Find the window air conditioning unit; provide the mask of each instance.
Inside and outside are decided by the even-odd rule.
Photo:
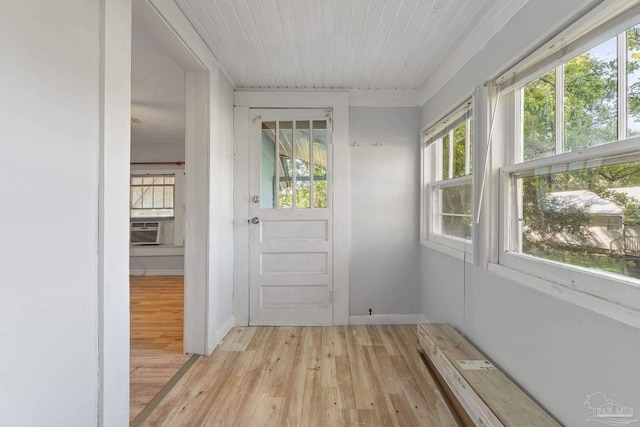
[[[131,222],[130,229],[130,245],[156,245],[160,243],[161,226],[162,222]]]

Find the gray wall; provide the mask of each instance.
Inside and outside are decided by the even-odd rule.
[[[585,425],[590,412],[582,405],[588,393],[600,392],[628,407],[640,408],[640,331],[576,306],[537,292],[434,250],[423,247],[421,251],[422,263],[422,306],[425,317],[431,322],[450,322],[463,333],[566,425]],[[570,13],[588,2],[573,0],[536,0],[528,3],[513,20],[424,106],[422,112],[422,125],[427,125],[448,111],[476,86],[499,73],[555,26],[559,25]]]
[[[350,144],[360,144],[350,149],[350,315],[365,315],[371,307],[374,314],[420,314],[420,268],[418,231],[419,227],[419,181],[420,157],[418,132],[420,116],[420,108],[386,108],[352,107],[349,113]]]

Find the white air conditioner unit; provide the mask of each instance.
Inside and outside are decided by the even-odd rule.
[[[162,224],[161,222],[131,222],[130,227],[130,245],[156,245],[160,243],[160,239]]]

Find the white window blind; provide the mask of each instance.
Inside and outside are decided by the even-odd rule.
[[[527,83],[546,71],[564,63],[578,54],[593,47],[623,31],[634,24],[640,11],[640,0],[627,1],[611,0],[606,0],[596,7],[580,16],[559,33],[534,52],[494,80],[495,85],[504,94]]]
[[[450,131],[454,129],[471,117],[472,109],[472,99],[470,99],[455,109],[444,118],[424,131],[425,144],[428,145],[436,141],[446,135]]]

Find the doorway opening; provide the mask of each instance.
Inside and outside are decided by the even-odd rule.
[[[185,72],[134,20],[132,27],[131,163],[130,178],[130,422],[134,421],[191,358],[184,352],[184,290],[185,166]]]

